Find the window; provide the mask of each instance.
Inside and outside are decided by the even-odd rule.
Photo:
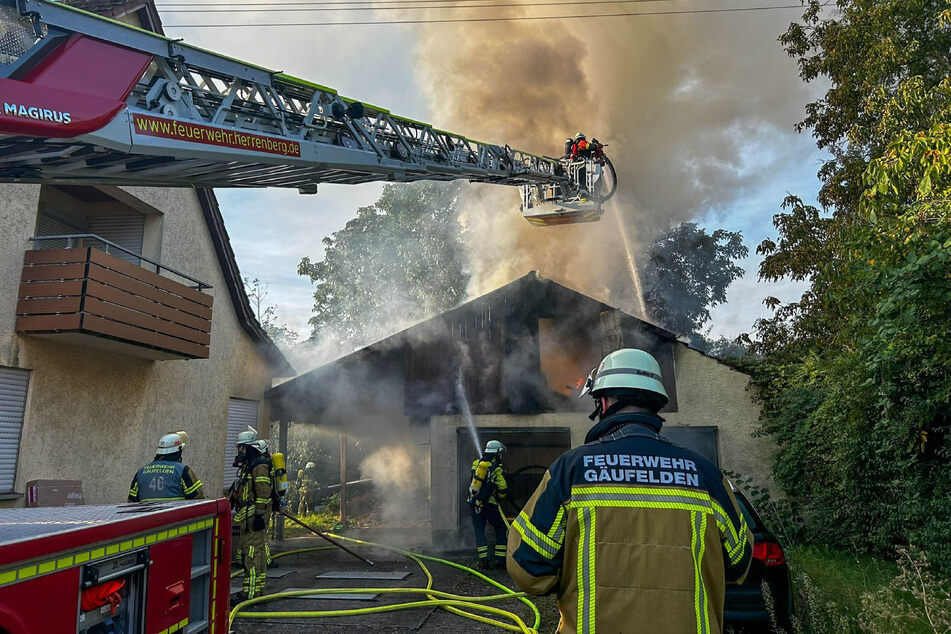
[[[668,426],[664,425],[660,434],[674,443],[696,452],[719,467],[718,438],[718,426]]]
[[[13,492],[13,490],[18,453],[25,408],[29,375],[28,371],[11,368],[0,367],[0,494]]]
[[[112,248],[95,239],[61,240],[46,240],[37,243],[37,248],[44,249],[91,246],[111,253],[115,257],[139,266],[142,252],[146,217],[143,213],[120,202],[108,194],[95,188],[86,186],[62,186],[56,187],[44,186],[41,190],[36,229],[36,236],[80,234],[95,234],[125,250]]]
[[[224,470],[224,486],[227,490],[236,478],[234,466],[233,468],[234,449],[238,434],[250,427],[257,429],[258,423],[258,412],[259,402],[255,400],[250,400],[231,398],[229,404],[227,427],[227,435]]]

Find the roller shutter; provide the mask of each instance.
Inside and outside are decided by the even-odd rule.
[[[25,408],[29,375],[28,371],[11,368],[0,367],[0,493],[7,493],[12,492],[13,488]]]
[[[224,472],[224,484],[225,488],[229,487],[235,479],[235,469],[232,465],[234,457],[234,449],[238,433],[247,430],[248,426],[257,429],[258,423],[258,417],[259,401],[231,398],[229,403]]]
[[[145,217],[140,214],[128,215],[94,216],[88,217],[89,231],[136,254],[141,255],[142,249]],[[139,258],[122,251],[110,250],[111,255],[136,265],[140,263]],[[97,246],[94,241],[86,241],[92,246]]]

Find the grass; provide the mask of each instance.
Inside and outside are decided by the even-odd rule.
[[[949,580],[932,577],[926,566],[919,569],[923,562],[922,556],[903,557],[901,564],[868,555],[814,547],[797,547],[786,550],[798,601],[796,609],[798,625],[793,631],[804,634],[873,633],[900,632],[904,634],[951,633],[951,601],[948,596]]]

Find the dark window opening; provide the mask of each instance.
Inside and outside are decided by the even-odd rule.
[[[507,447],[501,458],[507,474],[508,499],[501,507],[508,517],[513,517],[524,507],[537,487],[551,463],[571,448],[570,429],[555,427],[534,428],[478,428],[479,452],[475,450],[471,433],[468,428],[457,428],[457,456],[459,489],[459,525],[467,528],[470,523],[470,511],[466,502],[468,487],[470,483],[472,464],[489,440],[499,440]]]

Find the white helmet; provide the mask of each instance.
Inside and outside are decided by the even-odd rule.
[[[176,433],[164,434],[160,439],[156,453],[162,455],[172,454],[181,450],[185,445],[180,435]]]
[[[267,453],[268,449],[268,444],[267,440],[263,439],[258,439],[246,444],[254,448],[262,454]]]
[[[314,466],[316,466],[314,462],[307,462],[305,466],[305,469],[311,469],[316,467]]]
[[[237,436],[236,445],[247,445],[252,443],[257,440],[257,431],[249,426],[248,430],[240,432]]]
[[[491,440],[487,442],[484,452],[486,454],[497,454],[505,451],[506,449],[504,445],[499,441],[495,440]]]

